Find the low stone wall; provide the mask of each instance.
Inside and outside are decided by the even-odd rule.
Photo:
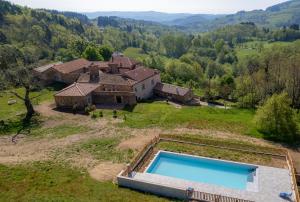
[[[121,176],[121,173],[117,178],[117,182],[119,186],[125,187],[141,191],[154,194],[157,195],[171,198],[175,198],[183,200],[187,199],[186,192],[187,191],[179,188],[171,187],[170,187],[158,184],[155,184],[140,180],[134,180],[128,177]]]

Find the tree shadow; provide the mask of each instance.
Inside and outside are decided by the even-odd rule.
[[[16,143],[18,138],[21,134],[25,135],[29,135],[31,132],[31,130],[36,128],[40,126],[41,122],[38,118],[38,115],[35,115],[30,122],[27,122],[23,120],[25,119],[13,120],[0,120],[0,135],[7,135],[14,134],[11,139],[13,143]]]

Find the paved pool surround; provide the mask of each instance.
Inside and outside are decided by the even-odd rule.
[[[279,197],[279,192],[292,192],[292,187],[291,176],[289,170],[257,165],[247,164],[208,158],[196,156],[163,151],[159,151],[156,155],[156,157],[162,153],[173,154],[178,155],[218,161],[227,162],[230,164],[235,164],[248,166],[256,168],[256,174],[252,183],[247,183],[247,186],[245,190],[229,188],[224,186],[213,184],[202,183],[198,181],[196,182],[179,178],[161,175],[147,172],[153,166],[152,163],[156,161],[155,157],[143,173],[134,173],[131,178],[125,177],[120,174],[117,179],[119,185],[155,194],[174,198],[185,199],[185,191],[188,187],[192,187],[195,191],[199,191],[214,194],[254,201],[259,202],[282,202],[287,201]]]

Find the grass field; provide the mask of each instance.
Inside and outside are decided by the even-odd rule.
[[[127,189],[119,188],[111,182],[98,182],[90,178],[87,172],[83,170],[75,170],[66,165],[57,164],[50,162],[39,162],[29,165],[10,166],[0,165],[0,201],[56,201],[105,201],[113,201],[136,202],[145,201],[143,202],[167,201],[169,200],[150,195],[144,194]]]
[[[25,106],[22,100],[19,99],[15,97],[15,96],[8,92],[0,92],[0,120],[5,120],[10,119],[14,120],[19,116],[26,112]],[[45,101],[49,101],[53,100],[53,95],[54,93],[62,88],[62,84],[54,84],[56,85],[49,86],[40,91],[36,91],[31,93],[30,96],[35,99],[32,100],[32,101],[34,105],[38,105],[40,103]],[[15,91],[21,95],[25,94],[24,93],[24,89],[20,88],[15,90]],[[10,99],[18,101],[15,103],[17,104],[9,105],[7,104]]]
[[[255,129],[255,125],[253,119],[255,112],[254,110],[236,109],[220,109],[208,107],[184,107],[180,109],[176,108],[173,106],[164,102],[154,102],[152,103],[141,103],[137,105],[133,109],[118,111],[118,117],[126,120],[118,125],[122,126],[126,126],[134,128],[146,128],[153,127],[170,128],[181,127],[201,129],[209,129],[232,132],[261,138],[263,136]],[[108,116],[112,117],[112,111],[104,111],[104,117]]]
[[[129,163],[131,159],[134,155],[134,151],[130,149],[122,150],[122,151],[116,148],[117,146],[121,141],[121,137],[110,137],[108,138],[94,139],[84,143],[80,145],[79,146],[79,147],[75,149],[79,151],[82,150],[89,152],[95,158],[99,160],[107,161],[111,161],[115,163]]]
[[[131,58],[135,59],[139,61],[141,61],[147,57],[148,57],[148,55],[144,53],[143,53],[142,49],[138,48],[135,48],[132,47],[128,48],[124,51],[124,55]]]

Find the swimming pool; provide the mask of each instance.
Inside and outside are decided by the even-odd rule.
[[[257,167],[255,166],[213,159],[180,154],[170,152],[160,151],[156,156],[145,172],[148,173],[155,174],[187,180],[197,182],[217,185],[229,188],[243,190],[247,190],[247,183],[253,183],[256,175],[256,171]]]

